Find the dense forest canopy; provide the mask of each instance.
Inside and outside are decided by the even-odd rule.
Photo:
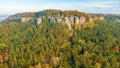
[[[11,22],[7,24],[1,24],[0,27],[0,68],[120,68],[120,23],[117,22],[113,20],[108,16],[107,16],[105,20],[95,20],[94,22],[90,22],[88,21],[84,24],[79,26],[77,25],[72,25],[72,29],[70,29],[63,23],[49,23],[45,21],[44,21],[39,25],[37,25],[33,23],[27,22],[23,23],[15,22]],[[52,14],[52,16],[60,16],[56,13],[60,13],[64,15],[68,13],[68,15],[77,15],[78,15],[76,10],[75,13],[76,14],[72,13],[73,11],[68,12],[66,11],[63,13],[62,11],[54,10],[54,13],[51,9],[50,11],[46,11],[43,13],[39,12],[34,15],[38,17],[42,15],[46,15],[51,16],[48,14]]]
[[[42,15],[47,16],[59,17],[62,16],[86,16],[87,17],[91,15],[89,14],[87,14],[83,12],[80,12],[76,10],[67,10],[63,11],[59,10],[54,10],[50,9],[52,10],[48,9],[50,10],[45,10],[38,12],[35,13],[36,18],[37,17],[42,16],[44,16]]]

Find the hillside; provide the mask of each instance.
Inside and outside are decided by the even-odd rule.
[[[26,17],[27,18],[36,18],[43,17],[41,18],[46,17],[44,18],[53,17],[59,18],[62,17],[85,17],[86,19],[91,18],[100,17],[100,15],[93,15],[82,12],[81,12],[74,10],[67,10],[63,11],[59,10],[47,9],[49,10],[45,10],[37,12],[30,12],[22,13],[18,13],[14,15],[9,16],[9,17],[1,22],[2,23],[16,22],[22,22],[22,18]],[[30,22],[32,22],[31,20]]]
[[[120,14],[112,14],[115,16],[120,16]]]
[[[106,15],[94,15],[83,13],[76,11],[71,11],[49,10],[44,10],[39,12],[27,14],[26,13],[22,14],[15,14],[8,18],[14,18],[16,19],[7,21],[11,23],[1,24],[0,27],[0,68],[120,68],[120,23],[114,20],[113,16],[109,15],[105,16]],[[36,23],[38,19],[40,23]],[[60,17],[61,21],[58,21]],[[30,19],[29,21],[27,20]],[[83,23],[80,22],[85,22]]]
[[[81,12],[74,10],[64,10],[66,11],[57,10],[53,9],[55,10],[51,9],[47,9],[49,10],[45,10],[37,12],[32,12],[18,13],[10,16],[4,20],[0,22],[1,23],[6,24],[4,23],[15,22],[22,22],[22,18],[27,18],[25,19],[30,21],[27,22],[36,22],[32,20],[32,21],[29,19],[34,18],[34,19],[39,18],[46,18],[47,19],[49,17],[59,18],[64,17],[85,17],[86,19],[87,20],[92,19],[90,20],[95,20],[104,19],[105,18],[106,19],[113,20],[117,22],[120,22],[120,18],[119,14],[111,14],[113,15],[109,14],[93,14]]]

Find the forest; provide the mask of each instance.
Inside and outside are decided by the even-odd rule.
[[[0,24],[0,68],[120,68],[120,23],[115,22],[110,19],[106,19],[104,20],[95,20],[94,22],[90,23],[89,22],[83,25],[78,29],[77,26],[73,25],[72,27],[74,27],[72,29],[68,29],[68,27],[63,23],[49,23],[44,21],[39,25],[33,24],[35,23],[30,23],[26,22],[26,23],[13,22],[5,24]]]

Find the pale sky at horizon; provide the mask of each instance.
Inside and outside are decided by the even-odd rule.
[[[116,14],[120,14],[120,0],[0,0],[0,14],[12,14],[26,12],[35,12],[47,9],[53,9],[68,10],[77,10],[82,12],[91,13],[109,13]]]

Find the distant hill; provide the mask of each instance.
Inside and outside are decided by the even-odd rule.
[[[23,13],[19,13],[9,16],[12,17],[34,17],[34,14],[36,13],[30,12],[27,12]]]
[[[84,18],[88,19],[92,18],[97,19],[102,16],[103,17],[105,17],[105,19],[116,20],[120,20],[120,14],[112,14],[114,15],[110,14],[92,14],[88,13],[80,12],[76,10],[67,10],[63,11],[54,9],[49,9],[45,10],[37,12],[32,12],[18,13],[10,16],[4,20],[0,22],[1,23],[17,22],[20,22],[23,17],[29,18],[28,17],[34,18],[38,18],[42,16],[43,18],[43,16],[47,18],[48,17],[58,17],[56,18],[61,17],[71,17],[75,16],[80,17],[86,17]]]
[[[120,16],[120,14],[112,14],[115,16]]]
[[[0,21],[3,20],[9,16],[10,15],[0,15]]]
[[[15,22],[19,22],[21,18],[25,17],[29,18],[28,17],[34,18],[38,18],[42,16],[49,17],[64,17],[62,16],[66,17],[64,16],[68,17],[72,16],[70,17],[75,16],[83,16],[89,18],[87,17],[91,17],[91,14],[86,14],[88,13],[81,12],[74,10],[66,10],[64,11],[52,9],[47,9],[49,10],[45,10],[37,12],[31,12],[19,13],[12,15],[7,18],[0,23],[4,23]]]
[[[52,9],[47,9],[49,10],[45,10],[37,12],[28,12],[22,13],[18,13],[14,15],[9,16],[12,17],[34,17],[47,16],[55,17],[64,16],[83,16],[87,17],[91,15],[83,12],[80,12],[76,10],[66,10],[64,11]]]

